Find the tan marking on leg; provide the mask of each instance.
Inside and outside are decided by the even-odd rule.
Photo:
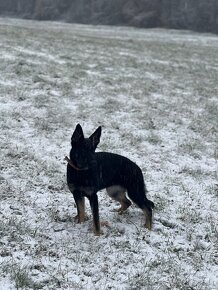
[[[78,204],[78,222],[81,223],[85,222],[85,199],[84,196]]]
[[[131,203],[129,199],[127,199],[125,195],[121,197],[123,198],[119,200],[118,199],[119,203],[120,201],[121,207],[117,210],[119,214],[123,214],[128,208],[130,205],[131,207]]]
[[[143,211],[145,215],[146,220],[145,227],[149,230],[153,229],[152,228],[152,212],[150,212],[146,209],[143,209]]]
[[[126,197],[126,189],[120,186],[112,186],[106,189],[109,196],[113,199],[117,201],[121,204],[121,207],[118,209],[114,211],[116,211],[120,214],[121,214],[128,209],[127,208],[131,205],[131,201]]]

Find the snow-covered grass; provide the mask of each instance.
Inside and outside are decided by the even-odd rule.
[[[98,27],[58,23],[0,19],[0,117],[1,129],[0,148],[1,152],[0,195],[0,289],[161,289],[191,289],[212,290],[218,289],[218,201],[217,163],[218,153],[217,143],[218,61],[217,57],[218,41],[217,36],[180,31],[134,29],[130,28]],[[137,163],[142,169],[149,192],[148,196],[156,204],[153,229],[150,233],[143,226],[143,213],[133,205],[122,217],[113,211],[118,205],[108,197],[104,191],[99,193],[100,219],[110,223],[110,228],[103,227],[104,235],[100,237],[93,236],[91,212],[87,202],[88,221],[78,225],[74,220],[76,210],[73,198],[65,183],[66,165],[63,159],[70,149],[70,138],[77,122],[82,125],[87,136],[100,125],[104,126],[99,150],[123,154]]]

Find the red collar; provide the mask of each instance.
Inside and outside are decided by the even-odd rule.
[[[64,159],[65,160],[69,163],[69,165],[75,169],[75,170],[80,171],[88,170],[88,168],[79,168],[76,166],[74,164],[71,159],[69,159],[66,155]]]

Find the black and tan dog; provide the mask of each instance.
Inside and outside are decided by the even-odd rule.
[[[126,192],[128,193],[128,197],[140,208],[143,210],[146,218],[146,222],[145,226],[149,229],[151,229],[152,223],[152,210],[154,206],[153,202],[147,199],[146,194],[147,191],[145,185],[141,169],[133,162],[127,158],[116,154],[105,152],[95,152],[95,150],[100,141],[101,131],[101,127],[98,127],[96,131],[88,138],[84,138],[82,127],[78,123],[70,141],[72,146],[70,153],[70,159],[67,157],[64,159],[68,161],[67,170],[67,182],[70,190],[73,194],[77,208],[77,214],[78,222],[81,223],[85,221],[85,196],[89,200],[92,211],[94,224],[94,229],[96,236],[101,234],[100,228],[97,192],[102,189],[106,188],[108,195],[116,200],[120,202],[121,206],[118,211],[121,212],[125,211],[131,204],[130,200],[126,196]]]

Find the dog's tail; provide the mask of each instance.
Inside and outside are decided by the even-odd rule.
[[[152,201],[146,198],[145,200],[146,206],[152,209],[154,209],[155,205],[154,204]]]
[[[144,190],[145,194],[144,198],[146,206],[149,208],[154,209],[155,205],[154,204],[151,200],[147,199],[147,195],[148,191],[145,184],[144,185]]]
[[[145,197],[144,202],[144,207],[143,205],[142,209],[145,215],[146,219],[145,227],[150,230],[152,229],[153,212],[154,204],[151,200],[147,199],[147,197]]]

